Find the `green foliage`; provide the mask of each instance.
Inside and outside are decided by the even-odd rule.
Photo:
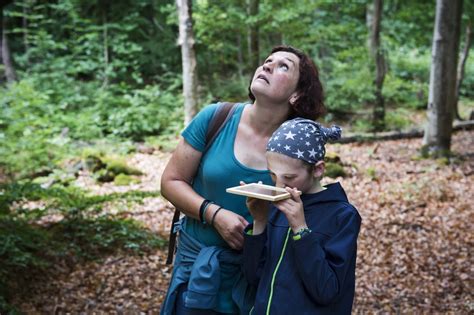
[[[325,172],[324,176],[327,176],[332,178],[336,178],[340,176],[342,177],[346,177],[347,175],[344,169],[343,164],[339,156],[334,152],[328,151],[326,153],[324,161],[325,161]]]
[[[196,46],[199,73],[211,80],[213,73],[227,76],[241,67],[245,68],[245,65],[240,65],[236,64],[236,60],[238,60],[239,48],[237,41],[244,42],[247,35],[244,25],[247,14],[245,8],[235,0],[218,2],[198,1],[193,9],[193,18],[195,22]],[[172,11],[176,11],[175,6]],[[175,22],[177,24],[177,16]]]
[[[352,52],[347,52],[340,57],[346,58],[344,62],[334,61],[333,65],[332,72],[323,76],[327,93],[326,100],[326,104],[330,111],[336,112],[340,111],[344,112],[363,109],[365,104],[371,102],[374,98],[374,93],[373,78],[365,61],[366,57],[364,51],[360,49],[353,49]]]
[[[376,180],[377,178],[377,173],[376,169],[372,168],[367,168],[366,171],[366,175],[373,180]]]
[[[142,175],[142,173],[138,170],[127,165],[125,161],[123,160],[115,159],[111,158],[107,160],[106,161],[106,165],[107,163],[106,169],[111,172],[115,174],[138,175]]]
[[[325,176],[327,176],[332,178],[343,177],[347,176],[347,175],[342,165],[338,164],[339,163],[328,162],[324,165],[326,165]]]
[[[12,85],[8,89],[4,89],[0,97],[0,160],[11,172],[23,177],[42,170],[52,170],[61,159],[75,152],[74,141],[95,139],[108,135],[114,137],[130,137],[136,140],[142,139],[148,135],[164,133],[175,133],[182,128],[182,110],[175,104],[182,104],[180,96],[176,96],[174,84],[166,91],[157,86],[148,86],[143,89],[134,90],[132,94],[121,95],[120,90],[115,93],[110,90],[87,91],[93,94],[82,96],[88,99],[88,106],[75,104],[77,89],[72,89],[69,96],[63,94],[63,99],[59,104],[52,102],[53,96],[49,95],[48,89],[43,92],[44,86],[35,86],[36,79],[24,80]]]
[[[6,217],[0,217],[0,238],[2,246],[0,253],[0,259],[2,268],[0,271],[0,279],[5,279],[8,275],[8,271],[16,271],[30,267],[41,268],[47,266],[47,262],[45,258],[48,254],[49,248],[45,246],[48,242],[48,235],[40,229],[32,226],[24,221],[11,219]]]
[[[245,102],[249,101],[248,92],[249,80],[243,78],[237,75],[233,75],[227,80],[220,80],[216,75],[213,79],[216,83],[208,88],[208,94],[206,98],[203,102],[203,105],[209,104],[218,101],[241,102]]]
[[[354,131],[359,132],[368,132],[372,130],[372,126],[371,119],[366,116],[362,116],[360,117],[353,122],[355,123],[351,126]]]
[[[93,259],[112,253],[118,250],[129,250],[137,252],[144,252],[164,245],[164,241],[155,236],[135,221],[126,219],[119,219],[107,216],[103,216],[96,218],[78,218],[61,221],[50,228],[50,232],[57,241],[66,246],[65,249],[68,255],[76,256],[80,258]]]
[[[474,59],[473,61],[474,57],[473,58],[474,53],[474,49],[471,49],[469,57],[466,62],[465,69],[465,76],[463,80],[463,82],[460,89],[460,95],[466,98],[473,99],[474,99]]]
[[[119,173],[114,179],[114,184],[118,186],[125,186],[129,185],[133,183],[138,183],[139,181],[139,180],[128,175],[126,175],[122,173]]]
[[[415,81],[407,81],[389,74],[387,75],[383,89],[383,94],[387,105],[392,106],[398,106],[410,109],[420,109],[425,108],[428,100],[428,83],[425,81],[413,80]]]
[[[442,165],[444,162],[447,158],[449,163],[449,159],[452,155],[452,152],[449,150],[434,148],[431,146],[427,145],[423,145],[420,149],[420,154],[422,159],[436,159],[439,165]]]
[[[130,94],[122,94],[118,86],[115,94],[110,90],[105,91],[97,97],[97,103],[95,110],[99,118],[99,123],[104,133],[120,137],[130,138],[134,140],[142,140],[145,136],[171,132],[182,127],[182,119],[183,115],[180,106],[176,106],[182,104],[181,96],[176,91],[177,85],[173,85],[166,90],[164,90],[158,86],[146,86],[145,88],[135,90]],[[126,86],[121,89],[127,90]],[[175,84],[180,83],[175,81]]]
[[[7,29],[17,72],[22,79],[19,85],[8,87],[32,100],[42,109],[42,117],[48,117],[47,121],[43,120],[41,132],[37,132],[38,128],[24,128],[21,122],[15,123],[17,130],[33,129],[35,138],[25,139],[26,144],[16,145],[17,137],[3,131],[5,117],[0,117],[0,125],[8,148],[1,157],[22,152],[29,143],[38,144],[38,148],[32,148],[22,162],[9,161],[5,162],[14,172],[20,169],[19,165],[33,165],[30,169],[38,169],[40,163],[54,165],[58,151],[54,147],[44,151],[44,139],[55,139],[62,135],[59,141],[93,140],[105,137],[114,137],[143,141],[146,137],[177,134],[182,127],[181,66],[179,47],[176,43],[178,30],[176,8],[174,1],[101,2],[70,0],[64,0],[48,3],[20,0],[6,7]],[[312,1],[300,1],[297,6],[287,1],[277,0],[260,0],[258,15],[248,15],[248,3],[234,0],[225,0],[218,2],[200,0],[193,3],[193,22],[201,101],[203,105],[216,100],[242,101],[247,99],[248,80],[255,70],[250,64],[248,29],[259,27],[259,57],[262,61],[274,45],[282,43],[298,47],[309,53],[319,66],[326,92],[329,111],[342,117],[355,112],[370,111],[374,98],[373,60],[369,56],[366,45],[369,32],[366,22],[367,3],[359,1],[348,3]],[[381,42],[389,67],[382,93],[388,106],[410,108],[424,108],[427,101],[429,64],[435,3],[427,1],[397,1],[385,3],[383,10]],[[470,57],[466,66],[466,75],[460,92],[463,97],[472,97],[474,68]],[[463,24],[472,16],[472,7],[466,5]],[[39,123],[38,112],[32,111],[29,120]],[[0,104],[12,104],[1,95]],[[13,104],[12,111],[18,111],[21,106]],[[34,163],[24,163],[31,156]],[[21,169],[26,175],[29,169]]]
[[[12,171],[22,176],[27,174],[37,172],[43,169],[51,169],[58,160],[58,156],[65,153],[65,148],[69,140],[61,135],[61,124],[55,124],[54,117],[56,113],[54,107],[50,105],[48,96],[35,90],[31,83],[26,81],[21,81],[2,91],[0,102],[0,160]]]
[[[430,1],[411,1],[404,0],[400,1],[392,1],[388,2],[384,9],[382,21],[382,28],[385,35],[384,40],[392,43],[397,46],[404,46],[412,48],[417,47],[430,49],[432,44],[433,29],[435,16],[436,2]],[[416,19],[412,18],[416,15]]]
[[[178,143],[179,139],[176,134],[172,134],[170,135],[162,135],[154,137],[153,136],[147,137],[145,139],[145,144],[148,146],[158,149],[163,152],[172,152],[176,147]]]
[[[34,178],[32,182],[36,184],[48,186],[54,184],[58,184],[66,187],[73,183],[76,179],[75,173],[61,169],[54,168],[51,173],[46,176],[42,176]]]
[[[413,123],[410,119],[410,115],[409,111],[403,108],[395,108],[397,109],[387,111],[386,116],[386,123],[388,128],[392,130],[402,130],[407,127],[414,124]]]
[[[13,310],[7,301],[10,295],[9,289],[13,282],[20,283],[25,282],[27,277],[32,275],[33,271],[43,270],[50,265],[49,258],[53,254],[50,246],[52,242],[47,232],[31,225],[22,220],[17,220],[0,215],[0,310]]]
[[[408,108],[425,108],[428,100],[429,70],[430,72],[431,55],[429,50],[422,51],[414,50],[408,50],[403,48],[394,51],[391,55],[390,64],[390,71],[386,77],[383,90],[384,97],[389,105],[396,105]]]
[[[100,258],[118,251],[128,251],[134,253],[141,253],[164,246],[165,242],[132,220],[120,219],[104,216],[92,219],[82,218],[76,218],[63,220],[48,227],[36,227],[22,219],[16,218],[9,218],[0,216],[0,273],[0,308],[6,308],[6,300],[10,295],[9,289],[13,286],[20,287],[28,283],[28,279],[41,272],[45,272],[52,266],[60,261],[66,260],[75,262]]]
[[[108,182],[115,181],[116,177],[120,175],[142,175],[141,171],[132,167],[128,166],[125,158],[115,155],[107,155],[101,151],[96,152],[88,150],[83,151],[83,164],[89,171],[93,172],[95,177],[101,182]]]
[[[109,6],[105,3],[86,3],[74,0],[62,0],[56,3],[33,3],[27,0],[16,1],[5,10],[12,49],[17,73],[22,80],[5,88],[0,88],[0,160],[3,167],[20,178],[51,171],[67,153],[74,154],[72,144],[78,140],[89,141],[106,137],[125,137],[141,141],[145,136],[166,133],[174,133],[182,128],[181,97],[178,90],[181,84],[180,77],[169,72],[170,67],[178,67],[180,63],[179,50],[175,45],[175,29],[166,22],[167,17],[158,4],[140,1],[127,4],[119,3]]]
[[[37,184],[27,182],[22,184],[16,183],[0,186],[0,307],[2,311],[10,308],[8,301],[13,289],[21,290],[35,274],[47,272],[49,268],[60,262],[80,262],[85,260],[96,259],[117,251],[128,251],[132,253],[142,253],[164,245],[164,241],[133,220],[124,219],[119,216],[98,215],[103,203],[123,200],[130,202],[140,202],[146,197],[159,195],[158,193],[133,191],[123,194],[113,194],[102,196],[90,196],[85,192],[73,187],[63,187],[59,185],[48,188],[43,188]],[[37,221],[49,214],[56,214],[59,212],[64,218],[56,223],[38,225]],[[42,207],[34,209],[20,207],[26,202],[41,201]]]
[[[91,259],[116,250],[147,250],[161,243],[135,222],[101,215],[104,204],[122,201],[129,203],[141,202],[144,197],[159,194],[134,192],[96,197],[71,185],[79,164],[83,163],[98,176],[125,185],[135,181],[132,174],[139,174],[122,162],[108,159],[112,154],[125,155],[135,150],[133,141],[143,141],[162,150],[172,150],[183,124],[182,72],[175,1],[171,0],[155,1],[111,1],[71,0],[45,1],[17,0],[4,8],[6,30],[19,82],[0,87],[0,169],[15,178],[15,183],[0,186],[0,312],[16,312],[7,305],[8,290],[15,276],[46,269],[50,264],[69,255],[74,259]],[[349,119],[355,131],[372,131],[371,107],[374,100],[374,66],[367,49],[366,2],[310,1],[291,2],[280,0],[260,0],[258,15],[248,15],[248,2],[233,0],[212,1],[198,0],[192,3],[201,106],[218,100],[242,101],[247,99],[247,86],[255,69],[250,63],[248,35],[251,28],[259,29],[259,59],[263,60],[274,45],[283,43],[302,48],[317,62],[325,88],[327,104],[332,117]],[[399,1],[385,2],[383,10],[381,42],[389,66],[382,91],[387,106],[386,123],[388,129],[402,129],[412,122],[407,118],[413,110],[426,107],[427,102],[435,5],[433,1]],[[465,118],[471,112],[474,93],[474,63],[471,50],[461,88],[461,113]],[[344,169],[339,161],[329,161],[326,176],[344,176]],[[45,228],[34,223],[49,214],[59,214],[64,219]],[[463,23],[473,16],[472,4],[467,3],[464,10]],[[376,170],[366,169],[367,174],[376,181]],[[42,205],[32,209],[24,205],[34,201]],[[101,150],[89,148],[100,144]],[[0,73],[4,74],[4,66],[0,64]]]
[[[133,191],[125,193],[115,193],[107,195],[91,195],[87,192],[73,186],[64,187],[60,185],[54,185],[48,188],[44,188],[38,184],[30,182],[20,183],[14,183],[0,185],[0,215],[5,215],[13,213],[13,205],[17,203],[21,203],[26,200],[37,201],[42,200],[45,205],[45,209],[41,211],[40,216],[44,215],[49,210],[61,213],[64,217],[78,217],[87,215],[89,212],[93,214],[101,211],[103,203],[112,202],[118,200],[125,200],[129,202],[141,202],[143,198],[148,197],[159,196],[159,192],[149,192]],[[34,210],[20,209],[15,209],[15,213],[21,214],[24,218],[38,219],[37,215]]]

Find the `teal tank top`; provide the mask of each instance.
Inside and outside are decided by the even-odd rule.
[[[244,217],[249,222],[253,222],[246,206],[246,197],[227,193],[226,188],[238,186],[240,181],[251,183],[261,181],[265,184],[273,185],[268,170],[260,170],[249,168],[238,161],[234,154],[234,143],[242,113],[245,106],[255,106],[251,104],[238,104],[233,115],[222,129],[211,146],[203,155],[192,185],[194,189],[198,194],[224,208],[232,211]],[[212,104],[201,110],[198,114],[183,131],[182,135],[187,143],[197,150],[203,152],[206,145],[205,140],[208,125],[218,105]],[[221,246],[228,247],[227,244],[212,226],[202,224],[197,220],[188,217],[183,227],[188,234],[199,241],[209,246]],[[237,275],[229,274],[223,269],[221,273],[222,279],[222,287],[218,297],[218,306],[216,311],[227,313],[236,313],[238,308],[232,303],[231,291],[232,287]]]

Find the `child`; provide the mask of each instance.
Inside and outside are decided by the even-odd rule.
[[[268,143],[266,156],[269,171],[276,186],[283,187],[291,194],[291,198],[273,203],[272,207],[267,201],[251,198],[247,198],[247,206],[254,219],[254,223],[246,227],[244,246],[244,273],[248,281],[257,287],[257,294],[254,307],[249,314],[350,314],[355,290],[355,272],[357,239],[361,223],[361,219],[357,211],[348,201],[345,193],[339,183],[321,186],[320,181],[325,169],[324,165],[325,145],[328,139],[339,139],[341,132],[340,127],[325,128],[310,120],[300,118],[296,118],[282,124],[273,134]]]

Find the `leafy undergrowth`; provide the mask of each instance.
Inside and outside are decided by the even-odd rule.
[[[349,198],[358,209],[363,219],[358,246],[357,279],[354,313],[396,313],[421,314],[446,313],[465,314],[474,312],[472,272],[472,251],[474,240],[472,229],[473,216],[472,197],[474,193],[474,132],[462,131],[454,135],[452,148],[455,153],[454,159],[438,161],[419,159],[418,150],[421,146],[421,139],[400,140],[359,144],[329,145],[328,150],[339,154],[348,177],[335,179],[325,178],[325,182],[340,181],[345,188]],[[15,296],[11,303],[24,313],[141,313],[157,314],[165,293],[172,269],[164,264],[165,249],[148,251],[141,256],[122,253],[112,254],[103,260],[79,263],[70,268],[58,268],[44,277],[32,279],[27,289],[28,294]],[[133,218],[155,233],[166,235],[172,213],[171,205],[159,197],[143,197],[142,202],[130,204],[113,202],[103,209],[125,218]],[[112,183],[97,185],[83,177],[80,182],[98,195],[127,190],[155,190],[162,168],[170,155],[160,153],[133,157],[131,164],[142,171],[141,185],[116,188]]]

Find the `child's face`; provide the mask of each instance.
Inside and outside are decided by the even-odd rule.
[[[320,166],[314,167],[310,167],[301,160],[289,157],[285,155],[273,152],[266,152],[267,166],[273,181],[277,187],[285,187],[296,188],[303,193],[311,193],[319,184],[319,178],[324,170],[324,163],[322,163],[322,172]]]

